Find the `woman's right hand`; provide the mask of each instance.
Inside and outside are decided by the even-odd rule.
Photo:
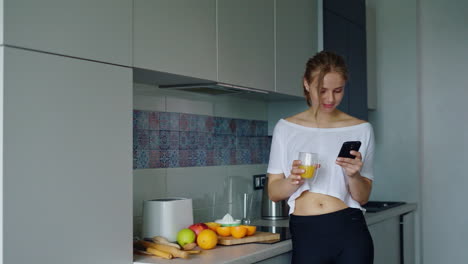
[[[290,184],[301,186],[304,182],[305,180],[301,176],[305,171],[304,169],[300,169],[299,166],[301,165],[301,161],[299,160],[294,160],[293,163],[290,175],[287,178]]]

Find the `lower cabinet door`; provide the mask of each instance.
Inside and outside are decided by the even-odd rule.
[[[394,217],[375,224],[369,226],[369,230],[372,236],[374,244],[374,263],[379,264],[400,264],[400,246],[399,217]]]

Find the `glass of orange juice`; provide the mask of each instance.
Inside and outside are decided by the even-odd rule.
[[[299,152],[299,158],[297,158],[301,161],[301,165],[298,167],[306,171],[300,176],[303,178],[308,179],[312,178],[316,175],[318,163],[319,163],[318,159],[318,155],[317,153],[303,152]]]

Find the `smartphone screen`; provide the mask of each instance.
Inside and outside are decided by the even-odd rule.
[[[354,159],[355,157],[355,156],[350,154],[350,151],[354,150],[355,151],[359,151],[360,145],[361,147],[361,142],[359,141],[346,141],[348,142],[344,142],[338,155],[338,157],[341,157]]]

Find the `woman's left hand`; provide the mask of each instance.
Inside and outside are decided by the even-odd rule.
[[[361,153],[356,151],[351,151],[350,154],[355,156],[355,159],[338,157],[336,161],[336,164],[340,166],[345,170],[345,174],[349,177],[354,177],[358,175],[360,175],[360,171],[363,165]]]

